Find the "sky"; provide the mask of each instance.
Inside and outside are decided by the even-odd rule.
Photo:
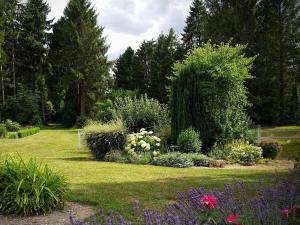
[[[108,57],[112,60],[118,58],[118,56],[124,52],[129,45],[136,50],[143,40],[150,40],[157,37],[162,32],[166,33],[172,27],[174,28],[177,34],[181,34],[185,23],[185,19],[188,14],[190,5],[193,0],[91,0],[92,4],[97,10],[99,14],[98,20],[98,24],[105,27],[104,34],[107,38],[107,42],[110,46],[108,53]],[[69,0],[48,0],[48,3],[51,8],[49,18],[57,20],[63,15],[63,11]]]

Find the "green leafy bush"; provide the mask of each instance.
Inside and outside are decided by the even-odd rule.
[[[53,171],[46,166],[42,166],[32,159],[30,159],[27,163],[20,158],[9,157],[0,163],[0,214],[12,214],[31,215],[42,214],[50,212],[56,208],[62,208],[69,190],[65,177]]]
[[[188,153],[193,152],[198,152],[202,149],[201,148],[200,134],[197,132],[192,128],[188,128],[180,133],[177,139],[177,143],[180,152]]]
[[[120,160],[122,156],[123,152],[122,154],[122,151],[118,150],[111,149],[113,150],[111,150],[108,152],[106,154],[104,158],[105,161],[110,162],[120,162]]]
[[[264,140],[257,142],[257,146],[261,147],[263,152],[263,157],[266,158],[275,159],[280,151],[281,151],[282,147],[279,142],[278,142],[275,140]]]
[[[213,159],[203,154],[194,153],[190,153],[186,155],[191,159],[192,163],[193,161],[194,166],[197,166],[208,167],[213,160]]]
[[[37,133],[40,132],[40,128],[38,127],[32,127],[34,128],[24,129],[26,130],[21,130],[16,133],[18,133],[18,137],[21,138],[23,138]]]
[[[87,125],[88,119],[87,117],[83,116],[78,116],[76,120],[76,125],[78,128],[82,128]]]
[[[214,146],[208,154],[208,156],[216,160],[228,160],[229,155],[231,151],[231,145],[229,144],[224,144],[226,145],[220,144],[218,144]]]
[[[123,151],[126,139],[126,130],[121,120],[111,121],[110,123],[104,124],[99,123],[91,124],[85,127],[83,131],[84,135],[87,145],[97,160],[103,160],[105,156],[109,151],[113,149]]]
[[[172,140],[171,139],[171,125],[169,124],[165,124],[164,126],[160,128],[158,132],[158,136],[160,137],[161,141],[162,147],[166,148],[170,145]]]
[[[2,111],[1,109],[3,118],[9,118],[13,121],[16,121],[21,124],[30,124],[39,126],[42,123],[40,110],[39,103],[39,95],[38,93],[31,90],[27,89],[21,87],[18,91],[16,97],[12,96],[9,96],[6,101],[6,102],[3,106]]]
[[[16,122],[12,122],[12,120],[8,119],[5,121],[5,125],[8,132],[15,132],[20,130],[21,129],[21,125],[20,124]]]
[[[169,118],[169,114],[167,106],[159,103],[157,100],[148,98],[147,95],[144,95],[139,98],[135,97],[131,98],[130,97],[118,98],[115,100],[114,107],[117,117],[123,120],[124,124],[128,129],[129,131],[134,132],[138,132],[142,128],[150,130],[158,131],[161,127],[168,123]]]
[[[8,139],[15,139],[19,138],[18,133],[19,132],[8,132],[8,136],[7,134]]]
[[[96,103],[97,112],[96,115],[96,119],[101,122],[106,123],[115,119],[116,118],[114,109],[113,108],[113,104],[112,100],[108,99],[104,101],[100,101]]]
[[[255,163],[257,163],[261,158],[262,160],[262,148],[242,142],[238,141],[231,143],[230,145],[231,149],[228,158],[229,161],[235,163],[240,163],[248,165]]]
[[[7,130],[5,126],[0,124],[0,138],[5,138],[7,135]]]
[[[191,167],[193,166],[193,162],[191,158],[186,154],[178,152],[171,152],[164,154],[157,156],[159,157],[154,157],[154,159],[152,163],[154,165],[170,167],[186,168]]]

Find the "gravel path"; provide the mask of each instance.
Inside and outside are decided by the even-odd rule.
[[[27,217],[5,216],[0,215],[0,225],[68,225],[70,224],[68,219],[69,215],[69,212],[73,212],[71,213],[77,218],[83,219],[87,217],[94,212],[93,208],[89,206],[83,205],[77,203],[69,202],[70,203],[66,203],[65,209],[60,211],[55,211],[50,214],[46,215],[36,216]]]

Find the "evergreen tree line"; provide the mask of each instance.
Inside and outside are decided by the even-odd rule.
[[[89,115],[93,113],[95,102],[107,92],[112,79],[109,73],[110,64],[106,55],[108,48],[103,32],[103,28],[97,25],[97,13],[89,0],[70,0],[61,18],[55,23],[47,19],[50,9],[46,0],[29,0],[25,3],[18,0],[0,0],[0,51],[1,99],[1,119],[9,118],[22,123],[30,123],[39,124],[54,119],[60,119],[67,124],[74,123],[77,115]]]
[[[181,40],[175,39],[170,43],[170,35],[160,35],[156,41],[145,41],[136,52],[129,48],[121,55],[116,64],[115,72],[117,87],[131,90],[136,89],[164,102],[168,101],[169,78],[173,73],[173,61],[181,60],[190,54],[193,49],[202,46],[208,42],[215,44],[225,43],[229,42],[233,45],[238,44],[247,44],[245,54],[251,57],[256,56],[251,74],[255,78],[247,81],[248,94],[251,104],[249,108],[249,113],[254,122],[265,124],[279,124],[299,122],[300,118],[300,77],[299,64],[300,54],[299,50],[300,32],[300,3],[296,0],[246,0],[242,1],[236,0],[193,0]]]
[[[97,25],[97,13],[89,0],[70,0],[62,16],[57,22],[47,19],[50,9],[46,0],[29,0],[25,3],[18,0],[0,0],[0,94],[1,120],[8,118],[24,123],[40,123],[52,120],[60,120],[67,124],[75,123],[76,116],[95,116],[97,108],[95,103],[100,99],[105,98],[112,88],[139,91],[165,103],[169,103],[169,93],[174,63],[187,57],[194,48],[202,46],[206,43],[219,44],[223,42],[233,44],[247,44],[245,55],[251,57],[256,56],[251,74],[255,77],[246,82],[249,98],[252,105],[249,109],[249,113],[254,121],[260,123],[292,123],[300,120],[300,60],[299,43],[300,33],[299,4],[297,0],[193,0],[181,39],[172,28],[167,34],[162,33],[154,40],[144,41],[136,51],[129,47],[114,64],[107,59],[108,46],[103,35],[103,27]],[[114,75],[110,74],[111,68]]]

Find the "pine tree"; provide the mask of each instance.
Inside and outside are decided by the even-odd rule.
[[[207,22],[207,14],[206,9],[202,0],[194,0],[190,8],[190,11],[188,16],[186,20],[186,25],[184,29],[184,31],[182,35],[182,40],[184,44],[185,50],[186,54],[187,53],[194,48],[197,47],[201,46],[205,41],[206,40],[205,33]]]
[[[152,97],[160,101],[165,103],[169,101],[168,93],[167,90],[170,85],[170,81],[171,80],[167,79],[173,75],[173,66],[177,59],[177,45],[178,41],[174,30],[170,29],[168,34],[162,34],[157,38],[154,49],[153,58],[152,64],[151,87],[148,94]]]
[[[18,68],[18,72],[22,82],[26,87],[32,90],[40,93],[40,105],[42,112],[43,120],[45,123],[45,108],[47,97],[47,91],[45,75],[47,72],[47,58],[48,50],[46,46],[48,45],[49,39],[47,31],[51,29],[52,20],[47,20],[47,16],[50,11],[49,6],[45,0],[29,0],[27,3],[21,16],[21,26],[20,41],[21,49],[19,53],[20,60]]]
[[[134,50],[130,47],[128,47],[124,53],[119,57],[116,63],[114,71],[116,82],[116,86],[119,88],[126,90],[134,90],[134,82],[135,84],[134,75],[134,66],[135,54]]]
[[[152,84],[153,64],[153,57],[155,45],[155,40],[150,40],[152,41],[143,41],[139,48],[136,52],[135,63],[135,71],[134,75],[135,85],[135,89],[139,90],[142,93],[149,93]]]
[[[64,97],[65,103],[65,109],[71,108],[75,110],[74,115],[91,115],[95,103],[99,98],[103,97],[108,90],[111,80],[109,73],[110,64],[106,55],[108,48],[105,37],[103,37],[103,28],[97,25],[97,15],[96,11],[89,0],[70,0],[64,11],[63,17],[59,20],[55,26],[52,41],[51,58],[57,58],[52,64],[56,68],[54,71],[54,76],[62,78],[65,93]]]

